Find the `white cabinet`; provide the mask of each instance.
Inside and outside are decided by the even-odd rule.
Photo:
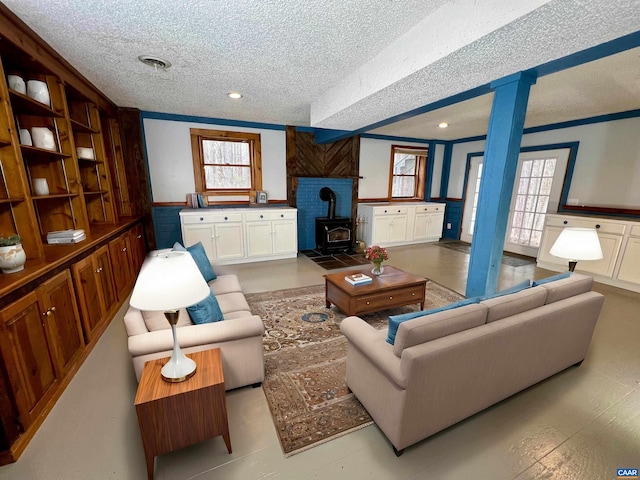
[[[358,211],[359,222],[363,224],[362,232],[363,240],[367,246],[375,245],[388,246],[436,241],[441,238],[444,215],[445,204],[420,202],[414,203],[358,204]]]
[[[635,222],[615,219],[556,214],[547,214],[537,259],[537,266],[554,271],[567,271],[569,260],[553,256],[549,252],[562,230],[567,227],[595,228],[597,232],[603,254],[603,259],[595,261],[578,261],[576,271],[592,275],[595,280],[640,292],[640,226]]]
[[[622,281],[634,283],[640,285],[640,225],[635,225],[631,228],[630,235],[627,239],[621,258],[620,267],[618,272],[617,279]]]
[[[444,220],[444,205],[438,204],[432,204],[428,205],[415,206],[415,216],[412,240],[416,241],[438,241],[442,235]]]
[[[291,252],[297,252],[297,214],[296,210],[279,211],[279,209],[274,211],[268,211],[250,212],[245,214],[247,247],[247,257],[257,257],[269,255],[278,255],[287,254]]]
[[[201,241],[209,258],[215,264],[228,264],[270,260],[284,258],[295,258],[297,254],[297,209],[288,207],[275,207],[271,208],[187,209],[180,211],[182,237],[186,247]]]

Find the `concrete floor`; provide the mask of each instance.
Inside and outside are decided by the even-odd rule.
[[[227,398],[233,455],[228,455],[221,437],[156,458],[156,479],[350,479],[574,479],[579,480],[616,478],[617,468],[640,468],[640,294],[598,284],[594,288],[607,296],[587,358],[581,366],[563,372],[409,448],[398,459],[381,431],[373,425],[287,459],[283,457],[262,389],[244,388],[229,392]],[[16,464],[0,467],[0,479],[66,480],[146,479],[144,456],[133,403],[137,386],[127,347],[126,336],[122,322],[123,307]],[[390,264],[427,277],[464,294],[469,255],[433,245],[389,248]],[[215,268],[220,273],[237,273],[247,293],[323,283],[324,270],[302,255],[297,259]],[[553,273],[531,266],[501,268],[500,290],[527,278],[542,278]]]

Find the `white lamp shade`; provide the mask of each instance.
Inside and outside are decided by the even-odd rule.
[[[589,228],[567,227],[562,231],[549,251],[550,254],[561,258],[578,261],[579,260],[598,260],[603,258],[602,252],[597,232],[594,228]]]
[[[196,304],[208,296],[211,291],[190,253],[184,252],[171,251],[152,257],[147,257],[138,276],[130,301],[130,305],[144,311],[162,311],[175,310]]]

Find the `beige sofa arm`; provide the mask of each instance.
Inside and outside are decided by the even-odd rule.
[[[352,345],[356,348],[379,370],[391,381],[404,390],[407,386],[408,378],[401,373],[401,360],[394,354],[392,345],[386,342],[386,331],[378,331],[359,317],[352,316],[346,318],[341,322],[340,327],[341,331]]]
[[[264,326],[260,316],[252,315],[212,323],[193,325],[177,328],[177,336],[180,346],[185,348],[212,343],[218,343],[250,337],[261,336],[264,331]],[[133,357],[164,351],[170,351],[173,347],[173,338],[171,329],[166,329],[129,336],[128,341],[129,352]],[[131,331],[127,325],[127,332]]]

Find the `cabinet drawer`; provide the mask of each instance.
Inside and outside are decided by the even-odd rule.
[[[405,206],[387,206],[385,207],[376,207],[374,210],[374,215],[378,216],[379,215],[388,215],[407,214],[409,208]]]
[[[437,213],[441,212],[444,213],[445,207],[444,205],[420,205],[416,207],[416,213]]]
[[[384,307],[390,308],[394,306],[411,304],[412,303],[422,303],[424,300],[424,285],[416,285],[418,286],[401,288],[384,292],[367,295],[356,299],[356,311],[365,311],[374,308],[382,309]]]
[[[182,220],[184,224],[197,224],[212,223],[235,222],[242,222],[242,215],[238,213],[204,213],[201,215],[191,215],[183,216]]]
[[[631,227],[630,234],[632,236],[640,236],[640,225],[635,225]]]
[[[547,226],[568,227],[597,228],[599,233],[607,233],[619,235],[623,235],[626,227],[624,224],[612,222],[596,218],[591,219],[570,217],[548,217],[547,222]]]
[[[246,221],[279,220],[282,219],[297,219],[296,211],[286,210],[263,211],[253,212],[248,212],[244,214]]]

